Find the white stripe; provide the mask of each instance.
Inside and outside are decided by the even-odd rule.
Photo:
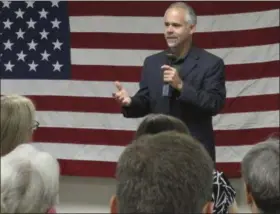
[[[120,114],[96,113],[63,112],[55,111],[37,111],[37,119],[40,123],[41,127],[83,128],[92,129],[99,129],[122,130],[128,130],[135,131],[143,118],[131,119],[125,118]],[[214,130],[231,130],[248,129],[270,127],[279,127],[279,111],[267,111],[265,112],[234,113],[230,114],[221,114],[214,117],[213,120]]]
[[[125,147],[121,146],[94,145],[69,144],[51,143],[47,143],[43,142],[37,143],[37,142],[32,144],[38,149],[49,153],[55,157],[60,159],[79,160],[100,161],[117,162],[120,155],[123,151]],[[216,146],[216,158],[217,162],[240,162],[244,156],[249,150],[253,146],[232,146],[228,147],[220,146]]]
[[[145,58],[160,51],[156,50],[138,50],[116,49],[83,49],[71,48],[71,60],[72,64],[77,65],[101,65],[124,66],[142,66]],[[243,47],[232,48],[206,49],[210,52],[222,58],[227,65],[234,64],[241,64],[250,63],[265,62],[270,61],[279,60],[279,44],[275,44]]]
[[[24,95],[42,95],[65,96],[94,97],[112,97],[112,93],[116,90],[114,83],[109,81],[108,82],[98,81],[80,81],[60,80],[17,80],[1,79],[1,94],[9,94],[14,93]],[[227,94],[228,98],[236,97],[257,95],[274,94],[279,94],[279,78],[275,77],[276,78],[268,78],[248,80],[226,82]],[[131,83],[125,82],[121,84],[123,85],[130,95],[134,95],[139,88],[138,83]],[[30,82],[32,81],[32,87],[30,87]]]
[[[163,17],[139,17],[123,16],[125,17],[117,16],[74,16],[70,18],[70,28],[71,32],[102,32],[125,33],[163,33],[164,28],[164,24]],[[198,16],[197,32],[231,31],[242,30],[256,29],[260,28],[275,27],[279,26],[279,8],[274,10],[257,12],[252,12],[236,14],[217,15],[205,16]]]

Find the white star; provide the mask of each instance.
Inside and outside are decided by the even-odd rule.
[[[18,11],[15,12],[17,16],[15,17],[18,18],[23,18],[23,16],[25,12],[23,10],[22,12],[20,8],[19,7]]]
[[[60,25],[61,21],[58,21],[56,17],[54,21],[51,21],[52,25],[53,25],[52,28],[56,28],[54,27],[59,28],[59,23]]]
[[[16,31],[17,37],[17,39],[21,38],[24,39],[24,37],[23,36],[25,32],[24,33],[21,29],[21,27],[17,33]]]
[[[29,7],[33,8],[34,2],[30,1],[26,1],[27,6],[25,7],[29,8]]]
[[[54,68],[53,72],[54,71],[56,71],[56,70],[60,72],[62,70],[60,70],[63,65],[61,63],[60,65],[58,61],[57,60],[55,64],[52,64]]]
[[[10,40],[6,40],[8,41],[5,43],[3,43],[5,47],[4,50],[8,50],[6,49],[12,50],[12,45],[15,43],[11,43]]]
[[[48,57],[51,55],[47,53],[46,50],[42,53],[41,52],[42,57],[42,60],[44,60],[48,61]]]
[[[44,28],[42,32],[40,32],[41,36],[41,39],[45,39],[43,38],[47,39],[47,34],[48,36],[49,32],[46,32]]]
[[[30,18],[30,21],[26,22],[28,24],[28,28],[31,28],[35,29],[35,26],[36,22],[31,19],[33,18]]]
[[[51,1],[52,3],[52,7],[60,7],[58,5],[59,1]]]
[[[10,61],[6,64],[3,65],[6,67],[5,71],[6,71],[10,70],[12,73],[12,69],[14,66],[15,65],[10,63],[12,62]]]
[[[36,71],[36,66],[37,68],[38,64],[35,64],[33,60],[31,64],[28,64],[30,68],[29,67],[29,71],[33,71],[32,70]]]
[[[58,39],[57,38],[56,42],[51,43],[54,45],[54,50],[57,49],[61,50],[61,47],[60,46],[64,43],[60,43]]]
[[[42,10],[38,12],[40,15],[40,20],[42,18],[46,18],[47,20],[47,16],[48,12],[44,10],[46,9],[42,8]]]
[[[31,49],[36,50],[36,45],[37,47],[38,43],[35,43],[32,38],[32,41],[29,43],[27,43],[29,47],[29,50],[33,50]]]
[[[5,7],[9,8],[9,5],[12,3],[9,1],[2,1],[3,3],[3,8],[5,8]]]
[[[18,62],[20,60],[25,61],[25,59],[24,59],[27,55],[22,52],[24,51],[21,51],[21,52],[17,54],[18,58]]]
[[[14,23],[9,21],[11,20],[7,19],[4,23],[3,21],[4,27],[4,29],[9,28],[7,29],[11,29],[11,25]]]

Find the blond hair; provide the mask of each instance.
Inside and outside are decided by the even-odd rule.
[[[1,97],[1,156],[6,154],[13,150],[18,144],[25,143],[29,141],[32,135],[33,131],[32,126],[34,122],[35,112],[35,107],[32,101],[28,98],[24,96],[18,95],[5,95]]]

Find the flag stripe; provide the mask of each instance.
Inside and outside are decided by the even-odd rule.
[[[1,94],[18,93],[29,96],[33,95],[46,96],[60,96],[93,97],[103,97],[112,98],[112,93],[116,91],[115,87],[114,82],[92,81],[80,81],[58,80],[54,81],[50,80],[33,80],[31,88],[29,80],[17,80],[1,79]],[[276,78],[268,78],[256,79],[237,81],[230,81],[226,82],[227,98],[231,98],[245,96],[250,96],[272,94],[279,94],[279,78],[275,77]],[[138,83],[124,82],[122,84],[126,89],[130,95],[132,95],[137,92],[138,88],[139,88]]]
[[[136,34],[114,33],[98,33],[94,32],[90,33],[82,33],[76,32],[71,34],[71,48],[90,48],[113,49],[146,49],[161,50],[166,48],[166,43],[163,34]],[[194,34],[193,40],[194,44],[198,44],[202,48],[210,49],[217,48],[239,47],[248,46],[262,45],[273,44],[279,42],[280,28],[278,27],[273,27],[269,28],[265,28],[259,29],[238,31],[216,32],[206,32]],[[102,42],[106,39],[106,43]]]
[[[77,128],[107,129],[116,130],[136,130],[136,129],[141,121],[141,118],[135,119],[129,119],[125,118],[120,114],[89,113],[75,112],[67,112],[45,111],[37,111],[37,118],[41,123],[41,127],[54,127]],[[235,129],[233,130],[244,129],[260,128],[269,127],[279,127],[279,111],[266,111],[264,112],[233,113],[231,114],[220,114],[214,117],[213,120],[214,130],[220,130]]]
[[[140,80],[141,72],[141,66],[117,66],[95,65],[72,65],[72,79],[75,80],[103,81],[114,81],[118,80],[122,82],[137,82]],[[245,80],[262,78],[275,77],[279,77],[279,60],[273,61],[258,63],[243,64],[231,65],[226,65],[225,71],[226,73],[226,80],[228,81]]]
[[[113,98],[79,97],[55,96],[28,96],[35,102],[37,110],[42,111],[59,111],[88,112],[111,113],[118,113],[121,111],[120,107],[117,103]],[[279,110],[279,94],[273,94],[269,95],[265,95],[249,96],[233,98],[228,98],[224,107],[221,113],[232,113],[256,111],[268,111]]]
[[[101,145],[85,145],[69,143],[67,144],[63,143],[63,144],[54,142],[50,143],[44,142],[33,142],[33,145],[42,150],[52,153],[53,157],[61,159],[80,160],[101,161],[116,162],[121,154],[125,148],[125,146],[115,146],[109,145],[111,146]],[[248,150],[249,151],[252,147],[252,145],[242,145],[240,146],[236,146],[232,147],[226,146],[227,147],[221,146],[216,146],[216,154],[217,155],[216,160],[218,162],[240,162]],[[239,154],[237,156],[233,154]]]
[[[132,16],[128,17],[124,16],[98,16],[95,15],[91,16],[70,16],[70,32],[100,32],[123,33],[129,33],[152,34],[162,33],[164,29],[163,18],[161,17],[142,17]],[[279,9],[270,10],[259,12],[253,12],[229,15],[227,14],[224,15],[222,14],[210,16],[197,16],[198,24],[196,28],[196,32],[214,32],[231,31],[246,30],[262,28],[277,27],[279,26]]]
[[[126,146],[133,139],[135,131],[118,130],[96,129],[69,128],[67,128],[40,127],[34,134],[34,142],[46,142],[50,143],[54,142],[63,143],[68,143],[90,145],[105,145]],[[230,146],[253,145],[261,139],[265,139],[272,133],[276,133],[279,131],[279,127],[275,127],[271,128],[261,128],[238,130],[215,130],[216,146]]]
[[[155,1],[151,2],[147,1],[139,2],[141,1],[134,1],[116,2],[112,1],[108,2],[104,1],[97,2],[85,1],[80,2],[70,1],[68,6],[69,8],[69,16],[81,16],[100,15],[123,16],[163,16],[165,11],[172,2],[170,1],[163,1],[165,2]],[[193,2],[188,2],[194,9],[198,15],[211,15],[226,14],[239,13],[261,11],[279,8],[278,2],[254,2],[253,5],[251,1],[231,2],[220,2],[216,3],[212,2],[199,2],[191,1]]]
[[[73,176],[74,175],[84,176],[95,177],[111,177],[109,178],[115,177],[116,163],[112,162],[100,161],[92,161],[70,160],[65,160],[59,159],[59,161],[61,168],[61,174]],[[240,163],[217,163],[217,170],[218,170],[225,173],[229,178],[238,178],[241,176],[240,169]]]
[[[71,56],[72,64],[81,65],[101,65],[103,64],[117,66],[142,66],[144,60],[147,56],[160,52],[157,50],[140,50],[118,49],[91,49],[71,48]],[[279,60],[279,43],[269,45],[251,46],[244,47],[230,48],[211,49],[207,49],[209,52],[214,54],[223,58],[226,64],[241,64],[248,63],[265,62],[270,61]],[[257,55],[251,53],[258,53]]]

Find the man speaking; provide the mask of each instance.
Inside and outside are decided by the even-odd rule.
[[[117,90],[113,95],[116,100],[121,104],[124,117],[131,118],[135,118],[142,117],[150,113],[161,113],[174,116],[186,123],[192,135],[200,141],[205,147],[215,162],[215,143],[212,122],[212,116],[217,115],[224,105],[226,96],[225,79],[225,71],[224,61],[220,58],[200,48],[196,47],[192,44],[192,36],[196,28],[197,17],[193,9],[187,4],[181,2],[177,2],[170,5],[167,9],[164,16],[164,23],[165,27],[164,34],[168,47],[168,49],[159,53],[149,56],[145,59],[142,71],[139,91],[131,98],[120,82],[115,82]]]

